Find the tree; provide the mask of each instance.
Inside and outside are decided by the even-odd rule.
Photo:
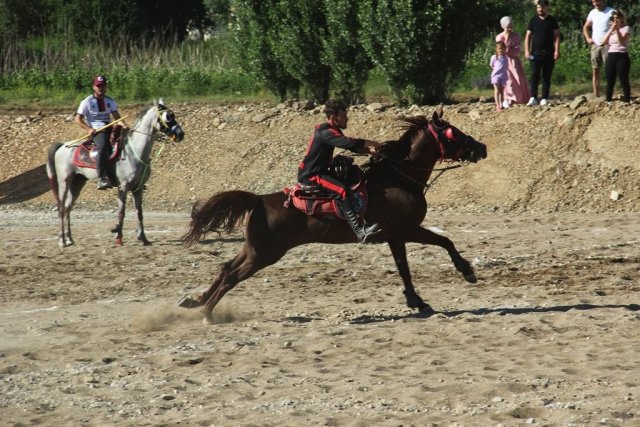
[[[325,10],[327,26],[325,39],[323,41],[323,61],[331,70],[331,84],[341,99],[349,103],[355,103],[364,101],[364,89],[372,64],[358,37],[360,27],[357,12],[360,1],[346,0],[336,0],[329,2],[325,2]]]
[[[369,56],[384,74],[393,94],[400,103],[412,102],[421,104],[438,102],[445,98],[447,90],[447,81],[462,69],[466,53],[472,49],[479,39],[478,34],[483,34],[495,18],[492,3],[475,0],[373,0],[363,2],[359,14],[359,19],[362,26],[361,39]]]
[[[269,33],[270,44],[275,57],[283,66],[288,73],[310,89],[315,100],[322,102],[328,100],[331,69],[322,60],[323,42],[326,38],[326,22],[323,3],[315,0],[277,0],[274,7],[268,11],[269,21],[272,27]]]
[[[233,4],[235,15],[235,19],[233,28],[235,43],[234,54],[242,69],[262,83],[268,89],[282,100],[286,99],[287,94],[293,92],[297,98],[300,82],[287,71],[284,65],[275,55],[272,43],[273,39],[272,35],[273,29],[269,19],[269,11],[273,6],[275,0],[234,0]]]

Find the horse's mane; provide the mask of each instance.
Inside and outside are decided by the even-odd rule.
[[[393,140],[385,141],[378,151],[381,155],[381,159],[392,159],[400,161],[408,157],[411,150],[412,143],[420,134],[426,130],[430,121],[426,117],[426,116],[403,117],[398,119],[403,122],[397,127],[405,131],[398,140]],[[380,163],[380,160],[373,160],[361,166],[366,172]]]
[[[146,106],[148,107],[141,108],[136,115],[133,121],[133,128],[135,129],[139,123],[143,118],[150,108],[153,108]]]

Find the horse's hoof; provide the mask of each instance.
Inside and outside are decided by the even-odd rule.
[[[123,239],[115,239],[115,245],[117,246],[121,246],[123,245],[122,240]]]
[[[424,304],[424,306],[420,307],[419,310],[421,317],[430,317],[435,314],[435,310],[429,305],[428,304]]]
[[[214,325],[215,323],[212,317],[208,316],[205,316],[202,321],[204,325]]]
[[[475,283],[477,282],[477,278],[475,274],[475,273],[471,272],[473,273],[466,274],[465,273],[464,278],[467,282],[471,283]]]
[[[197,303],[191,296],[187,295],[184,295],[178,302],[178,306],[185,308],[193,308],[197,307]]]

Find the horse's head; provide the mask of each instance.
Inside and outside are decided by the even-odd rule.
[[[157,116],[157,129],[169,137],[176,142],[181,142],[184,138],[184,133],[180,125],[177,121],[173,112],[165,106],[163,100],[161,99],[155,103]]]
[[[474,139],[446,121],[442,119],[442,109],[434,112],[432,118],[428,125],[428,129],[440,146],[441,160],[449,160],[467,162],[476,162],[487,157],[487,149],[486,145]]]

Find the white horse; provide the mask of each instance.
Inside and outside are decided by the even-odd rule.
[[[137,213],[137,237],[145,246],[150,244],[145,235],[143,223],[142,198],[144,186],[150,175],[150,161],[156,133],[160,132],[177,142],[182,141],[184,133],[173,112],[165,107],[161,98],[151,107],[140,112],[127,135],[123,135],[123,143],[120,149],[114,147],[114,154],[108,164],[109,175],[118,189],[118,202],[117,223],[112,232],[116,233],[116,245],[122,245],[122,233],[127,193],[131,191]],[[65,247],[74,244],[71,232],[70,215],[72,208],[87,180],[97,180],[98,176],[95,167],[95,160],[86,147],[86,143],[76,144],[55,142],[49,150],[47,165],[47,174],[56,200],[60,222],[59,245]]]

